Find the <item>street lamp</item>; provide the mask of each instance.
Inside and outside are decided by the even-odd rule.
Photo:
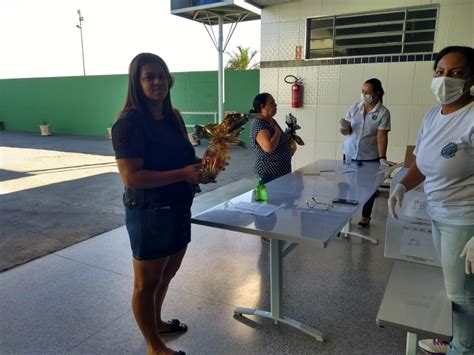
[[[81,16],[81,12],[79,8],[77,11],[77,13],[79,17],[79,25],[76,25],[77,28],[79,28],[81,37],[81,43],[82,55],[83,69],[83,73],[85,77],[86,75],[85,68],[84,49],[83,42],[82,25],[82,21],[85,19],[83,18],[85,17]]]

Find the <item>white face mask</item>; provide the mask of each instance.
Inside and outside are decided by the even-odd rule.
[[[470,87],[465,84],[469,81],[466,80],[455,78],[443,76],[441,77],[436,77],[432,79],[431,88],[438,102],[442,104],[449,104],[454,102],[460,98]]]
[[[374,97],[371,95],[367,95],[369,94],[363,95],[365,94],[361,93],[361,101],[362,99],[365,103],[369,103],[369,104],[373,102],[374,101]]]

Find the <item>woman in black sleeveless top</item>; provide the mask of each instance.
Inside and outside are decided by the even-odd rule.
[[[194,188],[197,184],[211,182],[201,176],[200,159],[196,158],[194,149],[187,137],[184,123],[179,113],[172,107],[170,93],[173,80],[165,62],[158,56],[148,53],[142,53],[135,57],[130,64],[128,92],[124,108],[112,129],[112,141],[121,178],[124,184],[124,204],[126,208],[126,226],[129,234],[133,256],[134,284],[132,306],[136,321],[147,342],[148,354],[184,354],[184,352],[176,352],[166,346],[160,338],[160,334],[186,332],[187,326],[175,319],[167,322],[161,319],[161,308],[170,282],[180,266],[190,239],[190,209],[194,195]]]

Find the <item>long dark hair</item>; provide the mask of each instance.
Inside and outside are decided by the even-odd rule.
[[[168,79],[168,84],[169,91],[163,102],[163,114],[166,115],[175,113],[171,102],[170,91],[174,83],[174,81],[164,60],[157,55],[150,53],[140,53],[132,60],[129,67],[128,84],[128,90],[126,100],[122,112],[133,110],[135,110],[141,113],[149,113],[148,108],[147,99],[144,94],[141,86],[140,79],[141,73],[143,66],[151,64],[159,64],[165,72]]]
[[[255,96],[252,104],[253,108],[248,112],[251,113],[260,113],[261,111],[262,106],[266,105],[268,98],[268,97],[272,95],[268,93],[260,93]]]
[[[384,90],[383,89],[382,84],[380,80],[376,78],[372,78],[368,80],[363,84],[370,84],[373,88],[373,89],[378,95],[378,100],[383,103]]]
[[[449,53],[454,52],[461,54],[464,58],[466,62],[466,65],[470,68],[471,76],[474,75],[474,50],[472,47],[462,46],[448,46],[440,51],[437,56],[434,63],[433,69],[436,70],[437,66],[439,62],[445,55]]]
[[[174,80],[164,60],[157,55],[150,53],[139,53],[132,61],[129,67],[128,86],[128,90],[125,104],[121,112],[124,112],[134,110],[144,114],[149,113],[148,102],[143,92],[140,81],[141,72],[144,65],[157,64],[161,66],[165,72],[168,82],[168,92],[163,102],[163,114],[166,116],[170,115],[175,118],[180,129],[187,138],[187,135],[184,121],[178,110],[174,109],[172,105],[170,93]]]

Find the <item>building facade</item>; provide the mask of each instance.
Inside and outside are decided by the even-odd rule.
[[[432,73],[433,59],[438,51],[449,45],[474,46],[474,0],[311,0],[291,1],[259,1],[263,6],[261,14],[261,52],[260,91],[272,93],[278,104],[277,119],[283,128],[286,113],[293,112],[302,128],[299,132],[305,142],[305,146],[299,147],[295,155],[293,165],[295,169],[318,159],[342,159],[342,143],[344,138],[339,132],[339,122],[350,106],[359,100],[362,83],[373,76],[380,79],[385,90],[384,104],[389,108],[392,118],[392,128],[389,136],[388,159],[397,162],[403,161],[406,145],[414,145],[425,111],[436,103],[430,88]],[[312,45],[308,39],[308,18],[336,17],[336,25],[338,16],[354,16],[430,9],[435,8],[433,35],[431,51],[420,45],[419,53],[414,49],[409,53],[382,53],[366,55],[352,55],[326,56],[319,59],[305,59]],[[302,78],[304,89],[303,107],[291,108],[291,86],[283,80],[288,74]],[[315,49],[324,46],[324,41],[316,41]],[[341,28],[358,28],[357,24]],[[331,39],[336,47],[337,38]],[[371,25],[359,23],[359,27]],[[410,27],[404,24],[403,31]],[[388,24],[393,23],[388,16]]]

